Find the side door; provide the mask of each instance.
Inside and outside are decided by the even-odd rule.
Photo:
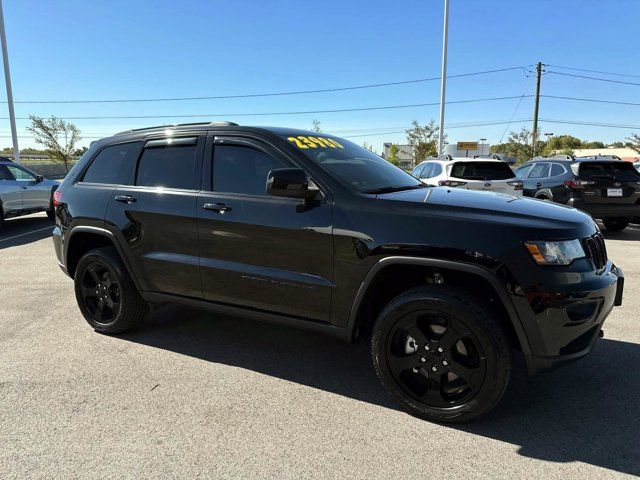
[[[537,192],[543,187],[543,181],[547,178],[549,170],[549,162],[535,162],[533,165],[528,175],[524,180],[523,195],[534,197]]]
[[[184,137],[158,138],[147,140],[138,160],[134,181],[127,185],[121,184],[115,189],[109,202],[104,225],[117,236],[125,248],[129,263],[135,271],[143,289],[147,291],[198,298],[201,297],[196,220],[196,205],[200,183],[202,155],[205,137],[196,134]]]
[[[0,209],[6,215],[22,210],[22,189],[19,183],[4,165],[0,165]]]
[[[564,203],[568,200],[569,194],[569,189],[565,187],[564,181],[568,179],[569,173],[566,167],[560,163],[551,163],[549,175],[546,181],[546,188],[550,189],[554,201]]]
[[[333,271],[332,202],[327,190],[321,200],[306,203],[299,199],[272,196],[266,195],[266,182],[269,172],[275,169],[300,167],[270,144],[254,138],[211,136],[205,155],[204,185],[198,201],[198,227],[200,239],[201,274],[204,297],[209,300],[282,314],[325,321],[329,321]]]
[[[50,192],[43,192],[42,188],[39,188],[39,184],[34,173],[18,165],[7,165],[6,167],[13,176],[20,186],[22,195],[22,208],[25,210],[44,208],[48,208],[49,204],[49,198]]]

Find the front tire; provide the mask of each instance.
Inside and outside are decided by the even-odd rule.
[[[98,332],[108,334],[122,333],[133,328],[145,318],[148,312],[148,306],[139,294],[121,258],[113,247],[105,247],[92,250],[85,254],[78,263],[74,277],[74,285],[77,302],[83,315],[88,323]]]
[[[511,349],[508,337],[496,316],[486,304],[465,290],[454,287],[423,286],[415,288],[395,298],[381,312],[374,326],[371,346],[374,365],[377,375],[391,396],[409,413],[429,420],[441,422],[463,422],[488,413],[498,403],[508,384],[512,367]]]
[[[629,223],[629,219],[625,218],[606,218],[608,219],[603,219],[603,223],[605,227],[608,231],[615,232],[622,231],[627,227]]]

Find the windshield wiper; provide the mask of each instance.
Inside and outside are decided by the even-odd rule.
[[[421,183],[420,184],[407,186],[389,186],[363,191],[363,193],[368,194],[380,194],[391,193],[400,191],[418,189],[422,188],[426,188],[429,186]]]

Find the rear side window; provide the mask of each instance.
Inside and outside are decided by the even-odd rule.
[[[145,148],[139,163],[136,185],[143,186],[159,187],[181,189],[198,189],[195,173],[197,145],[174,145],[166,144],[161,146]]]
[[[527,178],[533,178],[531,179],[540,178],[546,178],[549,173],[549,163],[536,163],[532,168]]]
[[[124,185],[131,185],[134,179],[139,142],[114,145],[104,148],[97,154],[84,175],[83,181],[93,183]]]
[[[420,178],[420,176],[425,167],[425,164],[422,164],[418,166],[412,171],[412,175],[417,178]]]
[[[581,162],[579,166],[579,177],[608,178],[625,181],[636,181],[640,180],[640,175],[633,165],[632,163],[624,161],[612,161],[608,162]]]
[[[439,164],[433,164],[433,169],[431,173],[431,177],[435,177],[441,174],[442,172],[442,166]]]
[[[425,166],[424,170],[421,173],[420,178],[424,179],[429,178],[433,175],[431,173],[433,169],[433,164],[431,163],[426,163]]]
[[[254,195],[266,195],[266,183],[269,172],[275,169],[291,167],[290,165],[259,150],[250,147],[231,145],[215,145],[213,160],[213,181],[214,191],[219,192],[234,193]]]
[[[8,171],[5,166],[0,165],[0,181],[3,180],[13,180],[10,175]]]
[[[457,178],[472,180],[501,180],[513,178],[516,176],[506,162],[493,161],[491,162],[462,162],[454,163],[451,170],[451,176]]]

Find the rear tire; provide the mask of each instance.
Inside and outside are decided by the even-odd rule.
[[[98,332],[108,334],[122,333],[133,328],[145,318],[149,310],[147,304],[139,294],[121,258],[113,247],[104,247],[89,251],[79,260],[74,277],[74,285],[77,302],[83,315],[88,323]]]
[[[608,219],[603,219],[603,223],[605,227],[608,231],[615,232],[622,231],[627,227],[629,223],[629,219],[625,218],[606,218]]]
[[[393,398],[409,413],[431,421],[459,423],[487,414],[499,402],[508,384],[512,367],[511,349],[508,336],[494,313],[484,302],[465,290],[454,287],[423,286],[412,289],[392,300],[381,312],[373,328],[371,348],[375,370],[381,382]]]

